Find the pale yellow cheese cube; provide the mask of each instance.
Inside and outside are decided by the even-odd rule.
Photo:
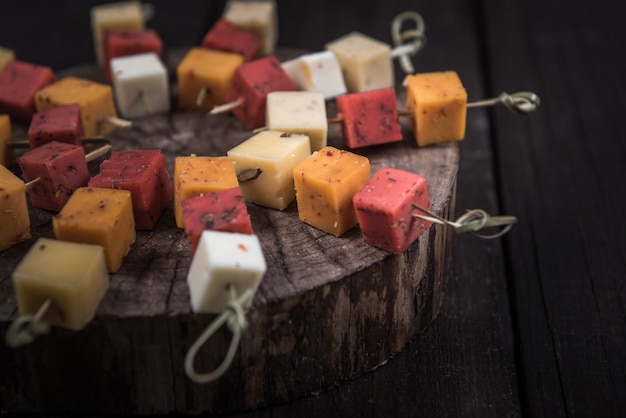
[[[311,151],[316,151],[326,146],[327,144],[328,125],[325,102],[323,94],[318,92],[309,92],[298,91],[294,92],[272,92],[267,95],[266,120],[267,128],[271,130],[295,133],[309,136],[311,144]]]
[[[406,77],[405,82],[407,94],[407,107],[412,114],[411,121],[412,128],[416,138],[417,144],[421,146],[450,141],[461,140],[465,137],[467,105],[467,94],[457,73],[453,71],[443,71],[410,75]]]
[[[233,188],[239,185],[233,161],[227,157],[189,156],[176,157],[175,162],[173,184],[173,200],[176,223],[178,227],[184,228],[181,201],[208,193]]]
[[[38,112],[52,108],[75,103],[79,103],[81,119],[84,130],[85,137],[104,136],[115,130],[116,126],[106,121],[107,117],[117,117],[112,88],[110,85],[94,82],[86,79],[75,77],[66,77],[45,87],[35,95],[35,104]]]
[[[54,233],[57,239],[66,241],[104,246],[107,267],[110,272],[116,272],[120,267],[124,257],[129,251],[136,238],[135,226],[132,205],[131,193],[127,190],[86,187],[76,189],[62,210],[52,219]]]
[[[99,305],[109,286],[109,277],[105,264],[104,249],[100,246],[60,241],[41,237],[31,248],[18,265],[12,276],[20,315],[34,315],[48,299],[51,303],[42,320],[56,326],[76,331],[83,329],[94,317]]]
[[[352,201],[353,196],[366,185],[370,177],[370,164],[367,158],[347,151],[328,146],[314,153],[294,168],[294,178],[299,217],[304,222],[326,232],[339,236],[357,224],[356,214]]]
[[[262,42],[259,54],[264,55],[269,55],[274,53],[278,38],[278,21],[276,5],[275,1],[271,0],[250,1],[242,0],[231,0],[227,2],[222,18],[237,26],[255,34],[261,38]]]
[[[5,166],[9,166],[13,155],[12,151],[7,145],[11,138],[11,126],[10,119],[9,115],[4,114],[0,114],[0,164]]]
[[[336,56],[340,64],[348,91],[353,93],[392,87],[394,86],[394,78],[393,65],[390,46],[358,32],[352,32],[326,45],[326,49],[332,51]]]
[[[262,131],[227,152],[228,157],[233,160],[238,175],[247,170],[261,169],[261,173],[257,178],[247,181],[241,181],[240,186],[245,200],[256,204],[282,210],[286,208],[295,197],[293,174],[294,167],[305,159],[311,154],[309,138],[303,135],[273,131]]]
[[[104,56],[104,46],[103,44],[106,30],[113,29],[132,29],[143,30],[145,26],[142,11],[142,7],[140,1],[126,1],[93,6],[90,12],[92,33],[97,63],[99,66],[103,66]]]
[[[30,221],[27,204],[25,183],[4,166],[0,164],[0,251],[31,238],[30,229]]]
[[[0,46],[0,73],[8,63],[14,60],[15,60],[15,54],[13,50]]]

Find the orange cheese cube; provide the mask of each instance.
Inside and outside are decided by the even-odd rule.
[[[239,186],[234,164],[230,158],[226,157],[190,156],[176,157],[174,170],[173,189],[174,210],[177,227],[183,228],[183,219],[181,202],[186,199]]]
[[[15,54],[13,50],[0,46],[0,72],[5,68],[8,63],[14,61],[15,59]]]
[[[114,125],[106,121],[105,117],[117,117],[117,113],[115,108],[112,89],[110,85],[103,84],[76,77],[67,77],[49,85],[37,93],[35,97],[35,104],[38,112],[52,108],[75,103],[79,104],[82,123],[85,137],[104,136],[116,129]]]
[[[0,114],[0,165],[8,166],[12,159],[13,155],[12,151],[7,145],[11,138],[11,128],[10,119],[9,115],[4,114]]]
[[[26,240],[31,237],[30,230],[30,221],[27,204],[25,183],[2,165],[0,165],[0,251]]]
[[[350,152],[327,146],[314,153],[294,168],[294,178],[299,216],[301,220],[323,231],[339,236],[357,224],[357,219],[352,200],[353,196],[364,187],[370,177],[370,164],[367,158]]]
[[[467,103],[467,94],[457,73],[453,71],[425,73],[406,76],[405,82],[407,93],[407,106],[412,115],[411,122],[418,146],[421,146],[463,139],[465,135]]]
[[[54,232],[57,239],[66,241],[104,246],[107,267],[110,272],[118,271],[124,257],[128,252],[136,237],[131,195],[129,191],[125,190],[85,187],[76,189],[62,210],[52,219]]]
[[[216,105],[224,104],[230,82],[236,70],[244,61],[243,56],[234,53],[200,48],[191,48],[177,68],[177,77],[179,89],[179,106],[185,109],[209,111]],[[204,88],[205,94],[203,101],[198,105],[198,98]]]

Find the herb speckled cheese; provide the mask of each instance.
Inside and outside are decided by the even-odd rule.
[[[125,190],[84,187],[76,190],[63,208],[52,220],[54,233],[57,239],[73,242],[99,245],[104,247],[107,267],[110,272],[116,272],[120,267],[124,257],[130,249],[136,237],[133,215],[131,193]]]
[[[30,221],[27,204],[25,183],[4,166],[0,164],[0,251],[26,240],[31,237],[30,230]]]
[[[29,250],[17,267],[12,276],[20,315],[34,315],[48,299],[51,303],[42,320],[56,326],[75,331],[83,329],[94,317],[99,305],[109,286],[109,277],[105,264],[104,250],[101,246],[75,243],[44,238],[40,238]]]

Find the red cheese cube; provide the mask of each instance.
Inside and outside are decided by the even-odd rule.
[[[398,119],[398,114],[396,96],[394,87],[385,89],[373,90],[365,92],[349,94],[338,96],[336,100],[339,116],[343,121],[342,128],[345,142],[349,148],[356,148],[386,143],[401,141],[402,137],[401,128]]]
[[[130,151],[113,151],[110,158],[102,162],[100,166],[100,173],[92,178],[89,182],[89,187],[120,189],[131,191],[132,203],[136,229],[151,230],[155,225],[172,196],[172,187],[165,159],[160,150],[132,150]]]
[[[402,253],[425,231],[430,227],[431,223],[413,216],[416,212],[412,205],[415,204],[424,208],[429,208],[429,200],[426,181],[422,176],[393,168],[383,167],[372,177],[365,187],[354,195],[353,202],[362,234],[366,243],[396,254]]]
[[[36,110],[34,99],[36,92],[56,80],[55,76],[51,68],[46,66],[40,66],[25,62],[16,60],[9,63],[0,74],[0,113],[7,113],[12,117],[27,122],[29,122]]]
[[[110,62],[113,58],[151,52],[156,54],[161,58],[163,54],[163,43],[156,31],[152,30],[124,29],[112,29],[106,31],[104,41],[105,60],[103,69],[107,81],[110,83],[112,79],[111,74]]]
[[[39,177],[41,181],[29,190],[31,204],[35,207],[53,211],[60,211],[73,193],[77,188],[86,186],[90,177],[83,147],[76,145],[53,141],[32,150],[28,151],[18,158],[18,162],[22,170],[24,179],[28,182]]]
[[[181,201],[185,233],[194,254],[203,230],[209,230],[249,234],[253,233],[251,222],[240,186],[232,188],[210,193]]]
[[[235,25],[224,19],[219,19],[212,28],[208,31],[203,40],[201,45],[205,48],[218,50],[236,53],[242,55],[246,61],[253,59],[257,54],[261,46],[261,38],[249,31]]]
[[[32,118],[28,131],[30,143],[30,150],[52,141],[61,142],[76,145],[80,145],[84,134],[80,113],[80,106],[77,104],[70,104],[35,113]]]
[[[274,56],[270,56],[245,63],[238,67],[234,75],[226,97],[226,103],[243,100],[243,104],[235,108],[232,112],[244,125],[246,129],[251,130],[264,126],[266,115],[266,104],[267,94],[274,91],[297,91],[296,87]]]

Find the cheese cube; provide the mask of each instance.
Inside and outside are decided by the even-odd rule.
[[[82,123],[86,137],[105,136],[116,129],[114,125],[106,121],[106,117],[117,117],[111,86],[76,77],[67,77],[52,84],[37,92],[35,99],[37,111],[41,111],[74,103],[79,104]]]
[[[393,64],[391,56],[391,48],[386,44],[358,32],[352,32],[326,45],[326,49],[332,51],[336,56],[341,66],[346,84],[349,92],[361,92],[394,86],[394,79]]]
[[[282,63],[283,68],[295,84],[300,90],[321,92],[325,99],[331,99],[343,94],[347,91],[341,68],[335,54],[330,51],[316,52],[318,53],[307,54],[297,58]]]
[[[345,142],[349,148],[356,148],[399,141],[403,140],[398,115],[396,96],[394,87],[358,93],[347,94],[336,98],[339,117],[343,119],[342,124],[342,129]]]
[[[463,139],[465,135],[467,104],[467,94],[457,73],[453,71],[425,73],[406,76],[405,82],[407,93],[407,109],[412,113],[411,124],[418,145],[422,146],[432,144]]]
[[[207,230],[253,234],[251,222],[242,192],[238,186],[233,188],[210,193],[181,201],[185,233],[193,253],[195,253],[202,231]]]
[[[394,168],[382,167],[361,190],[354,195],[353,200],[360,228],[365,242],[389,252],[398,254],[403,252],[425,231],[430,227],[431,222],[413,217],[415,210],[412,205],[415,204],[424,208],[429,208],[429,200],[426,181],[422,176]]]
[[[8,48],[2,47],[0,45],[0,72],[4,69],[7,64],[15,60],[15,55],[14,51]]]
[[[13,281],[20,315],[34,315],[46,301],[50,300],[51,304],[43,318],[44,322],[74,331],[82,330],[94,317],[99,305],[109,286],[109,276],[105,267],[104,251],[101,246],[67,242],[44,238],[39,238],[26,254],[13,273]]]
[[[235,53],[242,55],[246,62],[256,57],[261,46],[261,38],[248,30],[241,28],[224,19],[218,19],[211,29],[206,34],[202,41],[202,48],[218,50]]]
[[[121,115],[126,118],[137,118],[150,114],[167,113],[170,109],[170,99],[167,70],[157,55],[153,53],[147,53],[115,58],[110,62],[112,73],[114,94],[118,109]]]
[[[271,0],[258,1],[236,0],[230,0],[226,5],[222,17],[237,26],[247,30],[257,35],[262,40],[259,54],[264,55],[268,55],[274,53],[278,38],[278,21],[276,5],[275,1]]]
[[[303,161],[311,154],[308,136],[303,135],[272,131],[262,131],[228,151],[227,155],[234,163],[238,174],[250,169],[261,169],[261,174],[255,179],[239,183],[246,201],[281,210],[285,209],[295,197],[293,174],[294,167]]]
[[[208,111],[217,105],[225,103],[228,90],[236,69],[245,61],[241,55],[229,52],[213,50],[198,47],[190,49],[177,68],[177,75],[179,94],[179,106],[184,109]],[[198,98],[204,89],[204,99],[198,104]]]
[[[55,82],[55,75],[50,67],[36,65],[21,61],[10,61],[0,73],[0,112],[7,113],[12,117],[26,122],[30,122],[32,115],[36,112],[35,100],[35,96],[38,91],[51,83]]]
[[[173,182],[174,210],[177,227],[184,228],[181,203],[184,200],[204,194],[232,188],[239,185],[233,162],[229,157],[222,157],[192,156],[184,157],[180,156],[175,158],[174,177]]]
[[[152,230],[172,197],[172,187],[163,153],[159,150],[130,150],[128,151],[113,151],[109,159],[102,162],[100,166],[100,173],[92,178],[88,185],[92,187],[119,189],[127,190],[131,192],[133,211],[136,229],[145,230]]]
[[[254,235],[215,231],[204,231],[202,235],[196,252],[191,263],[187,278],[189,289],[192,310],[197,313],[221,313],[225,308],[229,300],[229,285],[233,285],[236,290],[236,295],[240,295],[249,290],[255,293],[266,270],[266,263],[258,237]],[[243,307],[248,308],[251,304],[251,297]]]
[[[52,141],[62,142],[67,144],[80,145],[84,135],[84,131],[80,115],[80,108],[78,104],[74,103],[34,113],[28,131],[29,141],[31,150]]]
[[[133,217],[131,193],[127,190],[123,190],[83,187],[76,190],[62,209],[52,220],[54,233],[57,239],[66,241],[104,246],[107,269],[111,272],[116,272],[121,265],[124,257],[128,252],[135,240],[136,235]]]
[[[90,176],[83,147],[80,146],[53,141],[25,153],[18,159],[25,180],[30,181],[40,177],[40,182],[29,190],[31,204],[35,207],[58,212],[66,203],[70,197],[77,188],[87,186]]]
[[[236,70],[226,97],[226,102],[230,103],[240,100],[244,101],[231,112],[243,123],[245,128],[249,130],[261,127],[265,124],[266,114],[266,101],[268,93],[276,91],[297,91],[296,87],[274,56],[267,57],[244,63]]]
[[[1,251],[30,238],[30,221],[27,204],[25,183],[4,166],[0,164],[0,251]]]
[[[10,142],[11,138],[11,126],[10,119],[9,115],[4,114],[0,114],[0,165],[9,166],[13,158],[13,154],[12,149],[8,147],[8,143]]]
[[[105,59],[103,67],[105,77],[108,82],[112,82],[110,63],[113,58],[145,53],[153,53],[162,59],[163,51],[163,43],[156,31],[152,30],[119,29],[106,30],[104,42]]]
[[[140,1],[125,1],[105,4],[92,7],[90,12],[92,33],[97,64],[102,67],[104,63],[104,39],[106,31],[110,29],[130,29],[143,30],[145,25]]]
[[[340,236],[358,223],[352,201],[354,194],[361,190],[368,181],[370,176],[370,164],[368,158],[328,146],[313,154],[294,168],[294,178],[299,216],[301,220],[323,231]]]
[[[328,125],[325,102],[321,93],[313,92],[272,92],[267,95],[266,124],[267,128],[271,130],[307,135],[311,144],[311,151],[316,151],[326,146],[327,144]]]

